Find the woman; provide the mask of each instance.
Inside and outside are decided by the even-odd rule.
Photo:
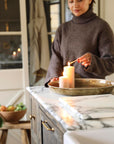
[[[69,8],[73,15],[73,19],[70,21],[60,25],[56,33],[55,39],[52,45],[52,55],[49,67],[46,78],[46,82],[45,84],[47,87],[47,83],[51,80],[52,81],[56,80],[61,76],[63,71],[63,67],[66,65],[68,61],[72,61],[76,59],[79,61],[74,63],[75,69],[76,77],[89,78],[100,78],[104,79],[106,75],[108,75],[114,72],[114,36],[112,31],[108,23],[97,16],[93,12],[93,6],[94,0],[68,0],[68,4]]]

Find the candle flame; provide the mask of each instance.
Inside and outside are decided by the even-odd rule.
[[[70,62],[68,62],[68,66],[70,66]]]
[[[13,56],[16,56],[16,51],[13,51]]]
[[[16,50],[19,52],[21,52],[21,49],[19,48]]]

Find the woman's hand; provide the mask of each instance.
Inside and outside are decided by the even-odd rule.
[[[52,86],[59,87],[59,83],[58,82],[59,78],[57,77],[52,78],[49,82],[48,85]]]
[[[83,55],[76,60],[84,66],[87,67],[91,65],[92,56],[91,53],[87,53]]]
[[[56,81],[60,79],[57,77],[55,77],[51,79],[50,82]]]

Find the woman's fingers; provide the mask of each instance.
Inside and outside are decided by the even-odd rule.
[[[88,62],[82,62],[81,64],[86,67],[87,67],[92,63]]]
[[[83,66],[88,67],[90,64],[91,66],[91,60],[92,58],[91,53],[87,53],[77,59],[77,61],[83,65]]]
[[[82,56],[78,58],[78,62],[90,62],[91,60],[91,54],[89,53],[87,53]]]
[[[50,80],[51,82],[59,80],[59,78],[57,77],[55,77]]]

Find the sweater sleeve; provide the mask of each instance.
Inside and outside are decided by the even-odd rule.
[[[106,22],[103,29],[101,32],[100,32],[98,40],[98,48],[99,56],[93,55],[92,53],[92,60],[91,67],[90,65],[86,71],[95,75],[95,76],[105,78],[105,76],[110,74],[114,72],[114,35],[110,27]]]
[[[47,84],[50,80],[51,79],[55,77],[60,77],[58,76],[62,75],[63,67],[63,60],[61,54],[60,46],[61,42],[61,32],[60,27],[59,27],[56,32],[55,38],[53,43],[52,44],[51,51],[52,49],[52,54],[48,70],[45,81],[45,86],[47,86]]]

